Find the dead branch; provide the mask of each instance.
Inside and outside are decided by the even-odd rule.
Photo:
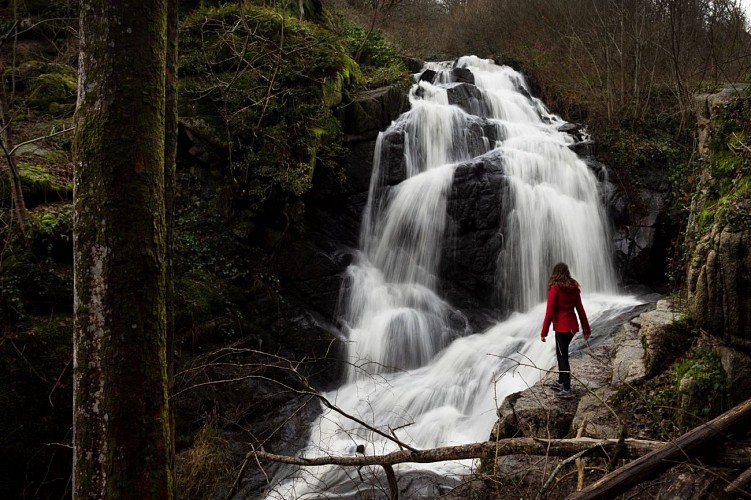
[[[751,480],[751,467],[742,473],[730,484],[726,487],[724,491],[728,493],[736,493],[746,484]]]
[[[250,451],[248,456],[254,455],[259,459],[300,466],[313,466],[336,465],[357,467],[371,465],[394,465],[402,463],[433,463],[437,462],[481,458],[491,458],[496,455],[531,455],[569,457],[573,455],[601,457],[609,457],[620,443],[618,439],[597,439],[591,438],[563,439],[508,438],[499,440],[423,450],[400,450],[384,455],[362,456],[335,456],[307,457],[281,455],[260,451]],[[716,465],[737,467],[742,463],[751,465],[751,450],[747,447],[735,445],[726,447],[722,455],[705,457]],[[672,445],[659,441],[628,439],[622,442],[625,446],[624,458],[637,458]]]
[[[584,451],[595,455],[606,456],[619,441],[615,439],[593,439],[589,438],[575,439],[508,438],[495,441],[491,441],[423,450],[400,450],[384,455],[336,457],[328,456],[311,458],[280,455],[259,451],[254,452],[258,458],[287,464],[307,466],[338,465],[358,467],[366,465],[394,465],[402,463],[428,463],[491,457],[495,455],[539,455],[568,456]],[[625,444],[629,457],[637,457],[663,446],[663,442],[628,439]]]
[[[695,428],[677,439],[606,475],[580,492],[572,494],[569,498],[576,499],[612,498],[636,484],[653,477],[678,462],[682,462],[706,453],[714,447],[724,442],[723,438],[737,428],[748,429],[748,423],[751,418],[751,398],[709,422]]]

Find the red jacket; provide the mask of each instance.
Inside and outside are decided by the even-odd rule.
[[[546,313],[542,328],[541,337],[546,337],[552,321],[554,331],[559,332],[570,332],[574,333],[579,331],[579,325],[574,310],[577,312],[582,325],[583,333],[588,337],[591,332],[587,317],[582,304],[579,288],[560,288],[556,286],[551,286],[548,290],[547,306]]]

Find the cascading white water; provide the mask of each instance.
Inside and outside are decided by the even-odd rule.
[[[349,367],[345,384],[325,397],[347,413],[413,447],[421,449],[486,440],[496,417],[496,408],[505,396],[535,383],[554,362],[553,348],[537,340],[544,310],[546,280],[554,262],[567,261],[585,293],[584,301],[592,327],[635,305],[634,298],[615,296],[607,226],[596,179],[584,163],[567,147],[573,139],[557,130],[564,122],[530,94],[523,77],[510,68],[473,57],[463,57],[455,65],[472,71],[480,97],[470,101],[472,115],[449,103],[447,92],[457,84],[451,79],[453,63],[433,63],[428,68],[438,72],[433,84],[422,82],[414,85],[410,95],[411,108],[379,136],[368,205],[364,214],[360,253],[349,269],[342,322],[348,327],[347,361]],[[504,246],[497,258],[498,291],[517,312],[484,332],[470,335],[464,323],[457,326],[455,309],[439,296],[437,276],[446,228],[448,198],[456,165],[481,155],[500,157],[508,186],[502,230]],[[310,442],[300,456],[353,455],[356,445],[365,445],[366,454],[381,454],[398,450],[397,444],[335,412],[326,410],[313,425]],[[378,491],[377,483],[362,483],[356,470],[333,466],[298,470],[275,483],[269,498],[355,497],[362,491]],[[408,179],[388,187],[389,163],[384,137],[403,135],[404,171]],[[472,461],[424,466],[444,477],[465,474]],[[412,492],[411,497],[433,498],[437,491]],[[399,465],[396,475],[403,475],[418,465]],[[379,468],[365,468],[370,475],[377,476]]]

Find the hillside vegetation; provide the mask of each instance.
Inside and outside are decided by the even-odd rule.
[[[701,0],[335,0],[320,2],[292,2],[266,1],[230,2],[181,1],[179,97],[180,133],[175,230],[176,319],[178,370],[213,350],[238,343],[304,359],[308,354],[280,320],[291,300],[280,280],[275,259],[287,235],[304,233],[305,201],[318,171],[341,180],[347,145],[342,127],[345,111],[359,92],[384,86],[406,89],[410,81],[406,58],[444,60],[471,53],[515,66],[528,75],[537,93],[566,120],[587,123],[596,140],[598,158],[608,165],[623,190],[636,189],[644,172],[658,171],[667,177],[675,221],[686,220],[693,200],[695,211],[692,241],[710,255],[724,227],[738,232],[748,227],[748,104],[740,104],[717,119],[709,175],[703,175],[695,143],[693,100],[695,93],[716,90],[727,82],[748,81],[751,67],[751,37],[738,2]],[[77,93],[77,1],[15,1],[0,6],[0,62],[4,161],[0,167],[0,438],[0,496],[6,498],[61,498],[69,494],[71,462],[72,206],[71,128]],[[203,497],[228,483],[242,462],[202,400],[178,414],[179,481],[185,497]],[[658,279],[678,291],[688,266],[680,222]],[[262,404],[248,412],[265,419],[282,405],[276,394],[261,392]],[[695,370],[686,355],[665,372]],[[665,414],[638,415],[658,428]],[[712,357],[712,375],[720,373]]]

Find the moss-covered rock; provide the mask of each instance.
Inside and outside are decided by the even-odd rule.
[[[751,145],[748,139],[751,135],[751,98],[736,88],[730,88],[713,95],[697,97],[697,110],[700,132],[700,149],[704,156],[704,165],[696,194],[693,200],[687,232],[687,239],[690,250],[687,285],[689,305],[698,325],[732,344],[738,341],[747,342],[751,337]]]
[[[74,111],[77,93],[77,81],[75,77],[64,73],[46,73],[38,76],[31,81],[29,85],[29,92],[27,102],[30,107],[58,115],[61,114],[70,114]]]
[[[10,328],[29,317],[48,315],[72,311],[73,295],[72,204],[68,202],[40,206],[30,213],[30,230],[24,239],[15,233],[0,233],[6,244],[0,256],[0,321]]]
[[[45,166],[24,162],[19,162],[18,167],[22,190],[27,207],[31,207],[41,203],[71,199],[73,188],[72,182],[60,179],[52,174]],[[11,202],[11,185],[6,175],[0,179],[0,205],[9,206]]]
[[[310,189],[314,169],[334,166],[341,151],[341,126],[332,109],[347,100],[347,90],[359,77],[359,67],[345,51],[344,43],[335,33],[316,24],[306,22],[265,7],[228,5],[223,7],[201,9],[186,18],[180,31],[183,39],[180,66],[180,114],[191,135],[201,138],[208,146],[219,146],[218,153],[227,157],[238,189],[254,206],[259,206],[277,192],[299,196]]]

